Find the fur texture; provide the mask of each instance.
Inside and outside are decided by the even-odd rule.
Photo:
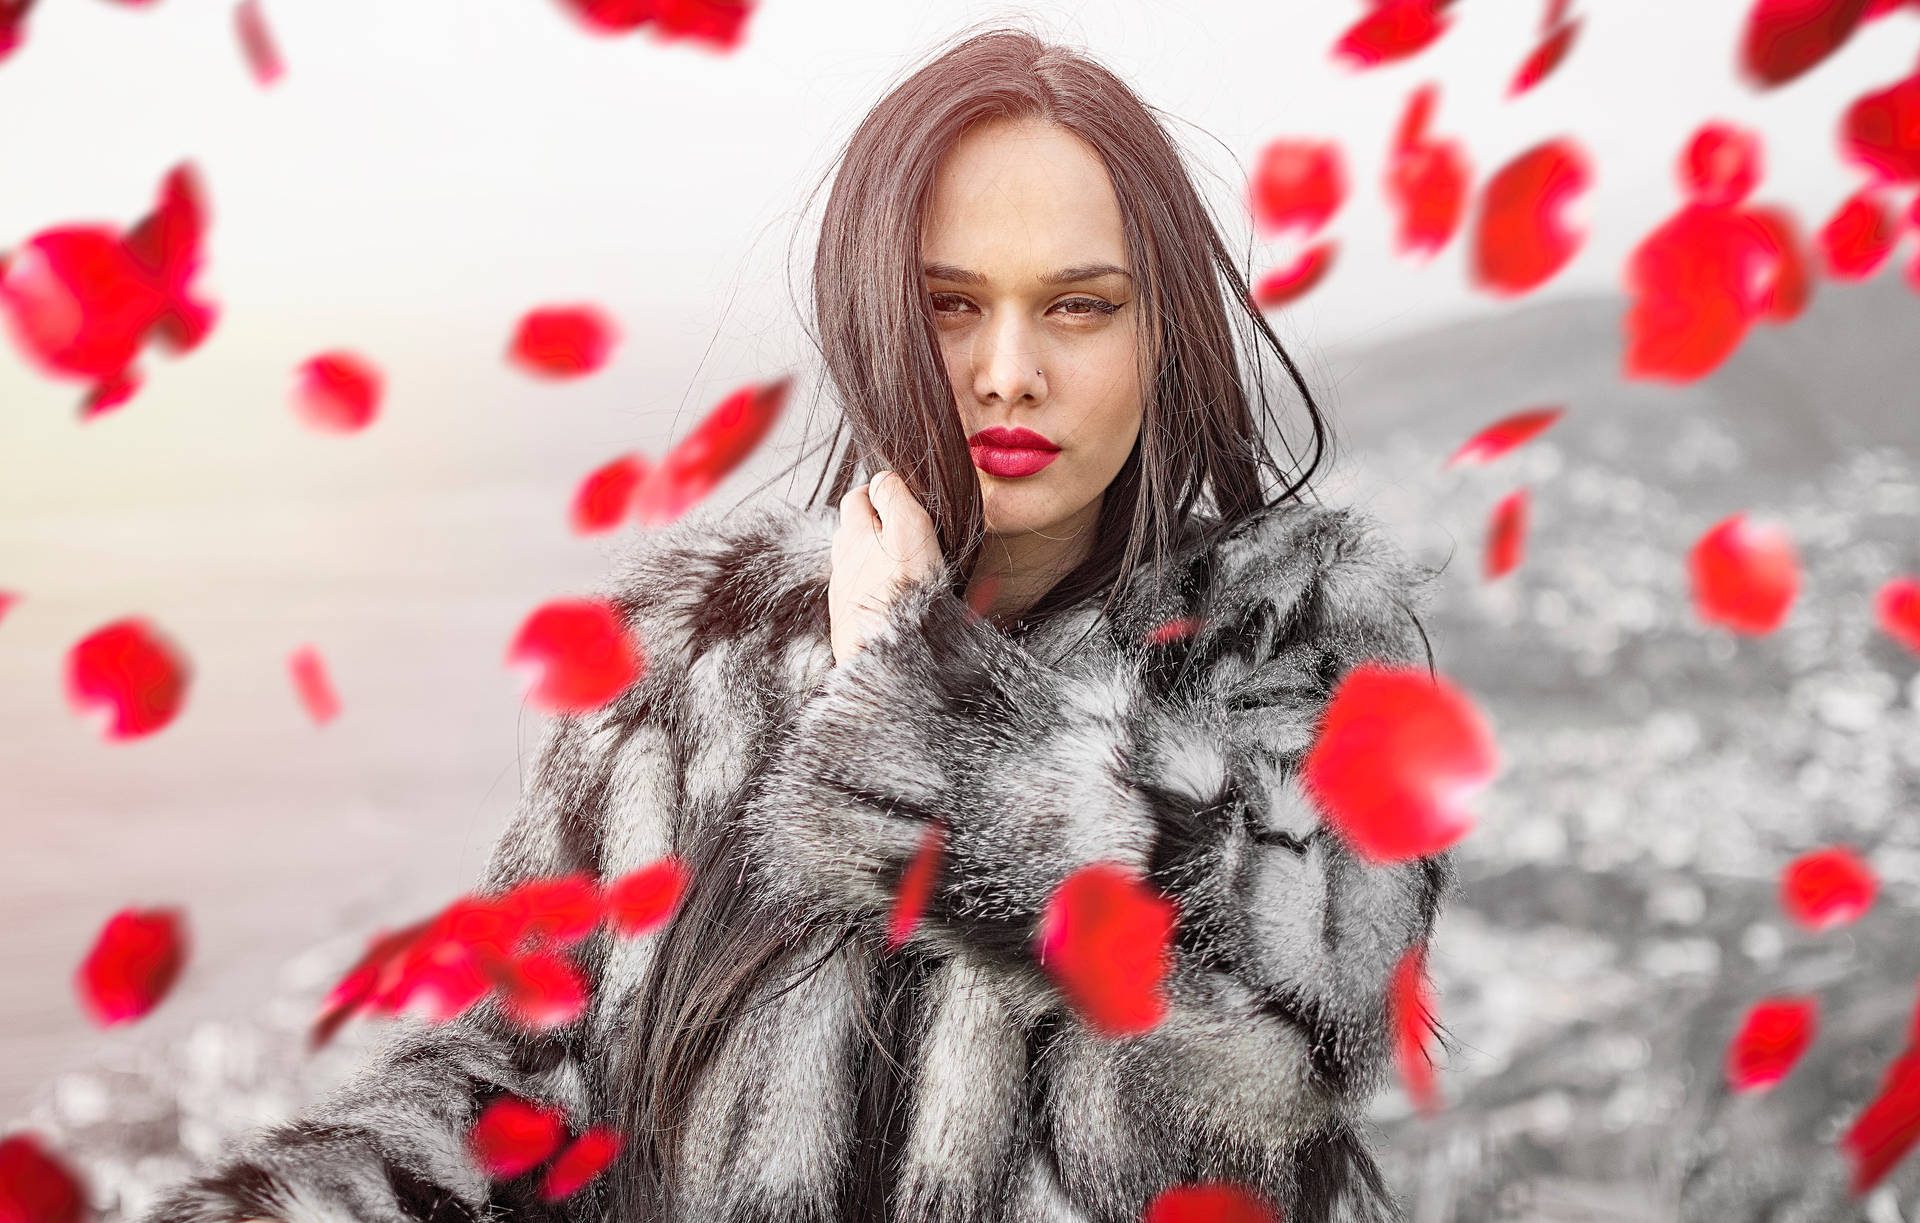
[[[699,1088],[678,1158],[694,1197],[676,1216],[689,1220],[825,1220],[846,1217],[876,1007],[907,1018],[897,1137],[882,1165],[894,1220],[1133,1222],[1156,1192],[1176,1183],[1224,1178],[1261,1190],[1295,1223],[1369,1223],[1402,1217],[1369,1152],[1360,1116],[1389,1066],[1385,987],[1397,956],[1427,935],[1454,877],[1446,855],[1386,869],[1364,863],[1321,826],[1294,773],[1334,684],[1365,658],[1425,662],[1417,620],[1433,580],[1351,511],[1284,505],[1169,559],[1164,582],[1137,579],[1106,616],[1090,607],[1016,638],[974,617],[950,591],[947,572],[907,587],[861,652],[834,667],[825,605],[835,507],[699,511],[636,541],[608,589],[647,653],[646,675],[606,709],[553,721],[516,817],[496,845],[484,886],[581,869],[612,879],[738,820],[750,849],[741,880],[817,936],[798,950],[824,968],[755,1008],[734,1028]],[[259,1215],[295,1222],[602,1218],[593,1188],[556,1207],[538,1202],[532,1176],[493,1186],[462,1156],[465,1134],[481,1107],[503,1091],[562,1105],[577,1128],[615,1116],[608,1097],[653,943],[598,935],[583,948],[594,1005],[571,1029],[537,1038],[517,1032],[485,1001],[448,1026],[403,1019],[375,1058],[329,1099],[168,1192],[142,1223],[226,1223]],[[1177,901],[1180,925],[1167,1020],[1148,1034],[1114,1041],[1079,1023],[1030,952],[1046,897],[1074,870],[1098,860],[1127,864]],[[946,851],[925,916],[903,948],[883,951],[894,891],[930,820],[944,825]],[[1193,615],[1193,634],[1142,645],[1158,624]]]

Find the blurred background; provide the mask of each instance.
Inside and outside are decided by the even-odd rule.
[[[535,605],[595,586],[627,531],[581,536],[566,518],[578,482],[623,451],[661,456],[730,391],[792,372],[800,386],[775,435],[712,497],[805,499],[812,479],[760,485],[795,455],[819,381],[801,325],[812,236],[807,197],[857,118],[936,42],[969,25],[1010,17],[1095,53],[1165,113],[1253,276],[1295,253],[1252,233],[1245,184],[1263,146],[1281,136],[1338,141],[1351,186],[1328,228],[1341,253],[1324,284],[1268,317],[1330,407],[1344,446],[1325,498],[1369,507],[1447,578],[1433,630],[1439,665],[1488,711],[1508,762],[1459,852],[1466,881],[1429,958],[1452,1051],[1430,1117],[1392,1086],[1375,1109],[1390,1173],[1417,1220],[1920,1219],[1920,1157],[1856,1200],[1835,1146],[1906,1039],[1920,972],[1920,658],[1874,626],[1874,591],[1920,566],[1920,291],[1906,282],[1920,227],[1865,281],[1817,280],[1801,318],[1754,331],[1717,371],[1682,386],[1622,377],[1622,269],[1632,248],[1683,203],[1674,163],[1700,123],[1723,119],[1765,140],[1756,195],[1815,231],[1864,181],[1838,151],[1838,118],[1856,98],[1914,72],[1920,10],[1891,13],[1784,88],[1757,90],[1735,67],[1751,0],[1575,0],[1579,39],[1553,76],[1511,100],[1506,84],[1539,40],[1541,3],[1464,0],[1442,38],[1416,56],[1359,72],[1329,52],[1364,7],[1334,0],[1068,0],[1029,4],[763,0],[737,49],[587,31],[555,0],[265,0],[286,76],[263,88],[237,49],[231,0],[45,0],[0,72],[0,251],[66,221],[132,222],[180,160],[198,167],[211,213],[201,285],[222,314],[197,351],[143,358],[146,385],[127,406],[82,422],[82,384],[46,377],[13,343],[0,344],[0,588],[18,597],[0,620],[0,1133],[26,1125],[68,1155],[105,1218],[136,1212],[156,1188],[338,1082],[378,1032],[358,1023],[315,1058],[301,1044],[320,999],[375,931],[414,922],[472,885],[514,801],[541,722],[501,655]],[[1441,86],[1433,130],[1465,144],[1476,184],[1513,155],[1552,136],[1579,140],[1595,172],[1571,213],[1588,237],[1564,271],[1518,299],[1475,289],[1463,234],[1428,261],[1398,254],[1380,180],[1407,95],[1426,81]],[[100,624],[137,613],[159,624],[192,658],[192,685],[181,716],[157,735],[110,743],[65,701],[65,652]],[[1741,510],[1786,526],[1805,566],[1801,594],[1778,632],[1750,638],[1700,623],[1688,598],[1685,552],[1708,527]],[[96,1028],[75,998],[73,970],[110,914],[128,905],[185,907],[193,956],[167,1001],[139,1024]],[[504,359],[520,315],[555,300],[599,303],[624,337],[604,371],[566,384],[536,380]],[[1725,1045],[1757,997],[1819,993],[1822,1031],[1793,1076],[1767,1093],[1728,1092]],[[1789,858],[1834,843],[1868,856],[1883,890],[1859,923],[1813,935],[1781,915],[1777,879]],[[288,406],[296,365],[335,347],[364,353],[387,377],[379,418],[353,436],[312,432]],[[1493,466],[1442,469],[1451,451],[1494,418],[1546,403],[1568,409],[1552,431]],[[1525,561],[1496,582],[1480,576],[1487,514],[1523,485],[1533,501]],[[296,700],[285,661],[302,644],[325,655],[343,712],[317,727]]]

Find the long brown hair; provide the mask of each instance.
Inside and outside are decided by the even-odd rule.
[[[1135,447],[1105,493],[1091,553],[1021,616],[1019,631],[1104,592],[1103,611],[1141,568],[1158,566],[1202,505],[1213,517],[1201,536],[1225,531],[1265,507],[1305,496],[1332,443],[1329,429],[1304,378],[1251,299],[1247,281],[1154,109],[1093,58],[1012,25],[959,33],[885,92],[840,150],[812,264],[812,338],[838,409],[808,506],[832,503],[878,470],[897,470],[934,521],[942,549],[965,583],[985,537],[982,499],[924,288],[919,240],[938,165],[963,134],[984,121],[1036,118],[1072,131],[1102,157],[1118,198],[1139,307],[1142,425]],[[789,990],[831,957],[796,955],[803,937],[819,938],[819,924],[768,911],[733,883],[745,852],[736,829],[727,826],[700,844],[683,846],[694,880],[676,920],[662,935],[632,1016],[633,1050],[609,1084],[629,1143],[608,1179],[619,1223],[670,1217],[677,1143],[700,1077],[761,984],[790,962],[799,970],[779,986]],[[848,1217],[885,1217],[886,1149],[898,1146],[900,1039],[910,1025],[920,968],[904,955],[889,957],[867,1019],[874,1046],[862,1092],[863,1143],[842,1201]],[[1297,454],[1275,421],[1269,387],[1295,399],[1307,438]],[[827,945],[836,950],[857,932],[827,930]],[[1274,459],[1268,437],[1278,438],[1289,462]],[[819,448],[804,448],[789,473]]]

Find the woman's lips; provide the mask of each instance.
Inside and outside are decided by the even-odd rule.
[[[969,447],[975,466],[997,477],[1012,478],[1024,477],[1038,472],[1057,458],[1059,451],[1028,448],[993,446],[975,442]]]

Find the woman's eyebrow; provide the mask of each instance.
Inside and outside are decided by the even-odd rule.
[[[1109,263],[1088,263],[1073,265],[1041,277],[1039,282],[1049,285],[1061,285],[1097,279],[1105,276],[1118,275],[1132,279],[1131,273],[1119,266]],[[987,277],[978,272],[943,263],[933,263],[923,266],[923,273],[927,277],[959,283],[980,285],[987,283]]]

